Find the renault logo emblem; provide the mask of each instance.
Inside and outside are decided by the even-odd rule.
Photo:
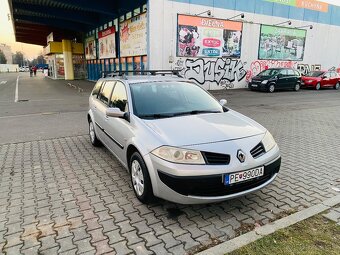
[[[237,153],[237,157],[242,164],[245,160],[246,158],[246,157],[245,153],[241,150],[238,150]]]

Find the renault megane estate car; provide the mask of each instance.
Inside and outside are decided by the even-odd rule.
[[[279,148],[269,131],[253,120],[225,106],[226,100],[217,101],[214,97],[198,85],[188,80],[171,75],[140,75],[136,76],[117,76],[99,79],[90,95],[88,117],[90,141],[95,146],[102,144],[119,160],[129,173],[133,190],[140,201],[147,202],[155,196],[178,203],[187,204],[207,203],[220,201],[244,195],[262,188],[271,183],[276,177],[279,171],[281,162]]]

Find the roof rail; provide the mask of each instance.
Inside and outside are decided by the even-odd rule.
[[[127,80],[127,74],[140,75],[153,75],[151,76],[160,75],[164,76],[167,75],[175,75],[181,78],[184,78],[180,75],[180,71],[182,70],[135,70],[131,71],[112,71],[114,72],[106,71],[102,71],[101,73],[102,75],[101,76],[102,78],[111,77],[115,77],[120,76]]]

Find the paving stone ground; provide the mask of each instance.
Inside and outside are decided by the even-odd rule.
[[[339,186],[340,146],[340,104],[327,107],[318,107],[316,102],[313,108],[300,107],[283,110],[277,107],[259,104],[255,106],[243,107],[241,101],[238,110],[258,121],[270,130],[281,148],[282,158],[282,168],[275,182],[260,191],[246,196],[221,203],[208,205],[177,205],[160,199],[149,205],[142,204],[135,198],[127,173],[113,156],[104,148],[96,148],[92,147],[87,136],[76,136],[20,143],[0,145],[0,253],[11,254],[159,254],[179,254],[192,253],[213,243],[218,243],[232,238],[251,229],[256,225],[262,225],[293,212],[318,203],[339,193],[334,187]],[[267,94],[263,93],[253,93],[265,104]]]

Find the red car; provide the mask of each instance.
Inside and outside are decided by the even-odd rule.
[[[339,89],[340,85],[340,78],[339,74],[334,71],[313,71],[308,74],[307,75],[302,77],[302,83],[301,85],[307,88],[313,88],[317,90],[321,88],[331,87],[335,89]]]

